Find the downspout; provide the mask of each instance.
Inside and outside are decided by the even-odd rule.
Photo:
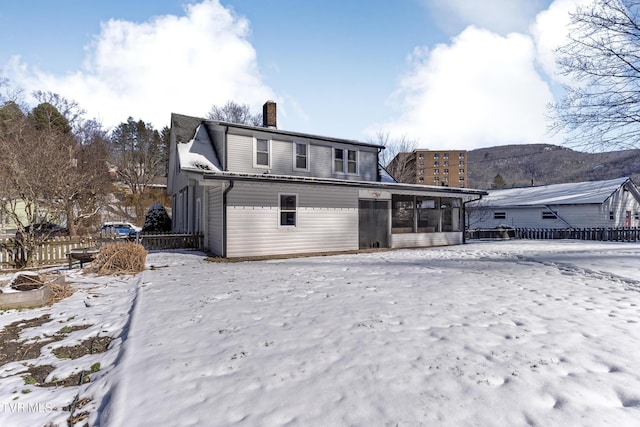
[[[234,186],[234,181],[229,179],[229,186],[224,190],[223,195],[223,205],[222,203],[223,211],[223,230],[222,253],[222,257],[225,258],[227,257],[227,197],[228,193],[232,190]],[[227,164],[228,154],[227,144],[228,138],[228,131],[229,127],[225,125],[224,139],[223,143],[224,151],[224,161],[223,170],[228,170]]]
[[[471,199],[463,202],[462,216],[462,220],[463,236],[462,243],[465,244],[466,242],[466,204],[472,202],[478,201],[482,199],[482,195],[480,195],[480,197],[475,199]]]
[[[223,232],[222,253],[222,257],[225,258],[227,257],[227,196],[229,192],[233,189],[234,185],[234,181],[230,179],[228,186],[223,193],[223,205],[222,203],[223,211]]]
[[[376,169],[376,182],[381,182],[381,178],[380,169],[382,165],[381,166],[380,159],[380,154],[384,148],[385,147],[381,148],[378,148],[377,150]]]

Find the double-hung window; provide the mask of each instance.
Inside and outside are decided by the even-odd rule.
[[[270,167],[270,141],[266,139],[255,139],[254,162],[254,166],[259,167]]]
[[[309,144],[299,143],[295,143],[294,164],[294,170],[302,170],[306,171],[309,170],[308,158],[309,148]]]
[[[293,227],[297,226],[297,195],[287,194],[280,194],[279,198],[280,218],[280,226]]]
[[[347,150],[347,172],[350,174],[357,174],[358,172],[358,152],[353,150]]]
[[[334,171],[337,173],[343,173],[344,171],[344,151],[346,150],[336,148],[335,150],[334,148]]]
[[[356,150],[352,150],[335,148],[334,151],[334,172],[339,173],[358,174],[358,153]]]

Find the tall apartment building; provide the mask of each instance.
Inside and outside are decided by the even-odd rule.
[[[400,182],[430,185],[454,187],[466,187],[467,177],[467,150],[437,150],[417,149],[410,153],[399,153],[392,161],[388,167],[389,171],[396,180]]]

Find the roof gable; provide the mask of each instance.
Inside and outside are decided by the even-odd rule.
[[[179,161],[181,169],[192,169],[215,172],[219,172],[222,170],[219,160],[205,126],[198,126],[192,139],[187,142],[179,144],[177,146]]]

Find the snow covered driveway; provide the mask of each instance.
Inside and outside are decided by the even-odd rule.
[[[536,425],[639,425],[640,415],[640,248],[638,244],[512,241],[475,243],[454,247],[240,263],[209,263],[197,254],[151,253],[146,262],[158,268],[144,271],[134,308],[131,327],[117,371],[112,399],[101,416],[103,425],[171,426],[299,426]]]

